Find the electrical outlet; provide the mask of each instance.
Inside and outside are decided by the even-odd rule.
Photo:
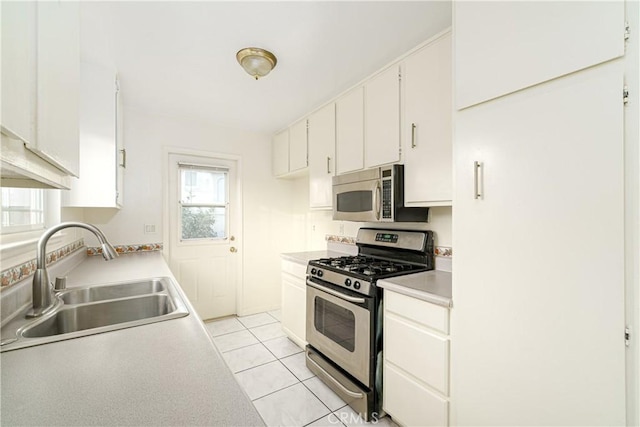
[[[156,233],[156,228],[155,224],[145,224],[144,227],[144,233],[147,234],[151,234]]]
[[[344,224],[341,223],[339,226],[339,233],[340,235],[344,235]]]

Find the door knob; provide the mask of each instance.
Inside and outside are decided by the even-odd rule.
[[[230,247],[230,252],[234,253],[238,251],[237,250],[235,247]]]
[[[235,240],[235,236],[230,236],[230,241],[234,241]]]

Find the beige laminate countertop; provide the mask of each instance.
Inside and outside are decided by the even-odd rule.
[[[204,325],[196,314],[181,290],[178,290],[191,311],[187,317],[1,353],[1,425],[129,425],[144,426],[213,425],[256,426],[264,424],[248,397],[242,391],[214,345]],[[68,274],[67,287],[154,277],[173,277],[160,252],[124,255],[110,262],[104,262],[101,257],[88,257]]]
[[[383,289],[396,292],[448,308],[452,308],[452,294],[451,273],[438,270],[429,271],[401,276],[378,281],[377,285]]]

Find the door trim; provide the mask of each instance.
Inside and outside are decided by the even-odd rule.
[[[182,147],[168,146],[164,146],[162,152],[162,201],[163,211],[162,228],[163,256],[166,262],[169,262],[171,258],[170,235],[169,176],[170,165],[169,161],[171,155],[182,155],[196,157],[202,157],[226,160],[235,162],[236,174],[236,180],[235,184],[236,188],[232,203],[236,208],[232,214],[231,220],[233,221],[235,230],[233,234],[240,253],[237,254],[236,273],[237,282],[236,285],[236,314],[242,315],[243,299],[243,267],[244,263],[243,240],[243,209],[242,164],[242,160],[241,156],[225,153],[207,151],[190,149]]]

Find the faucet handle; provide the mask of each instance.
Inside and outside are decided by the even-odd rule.
[[[55,281],[54,290],[57,291],[61,291],[65,289],[66,289],[66,283],[67,277],[65,276],[63,277],[56,277]]]

